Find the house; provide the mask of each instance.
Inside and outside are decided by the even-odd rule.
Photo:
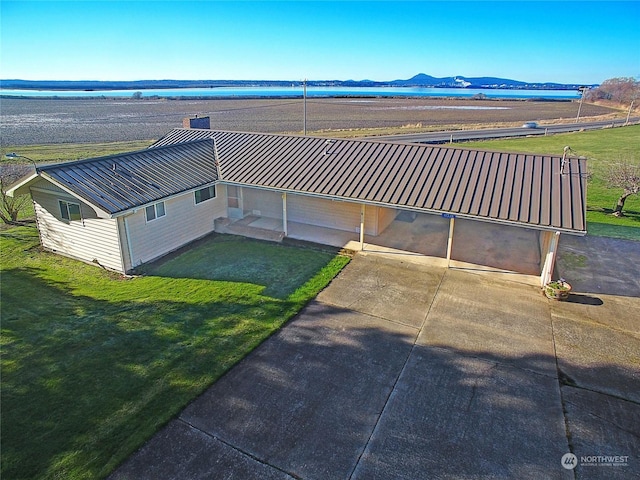
[[[484,151],[456,147],[374,141],[182,128],[173,130],[146,150],[41,167],[11,189],[10,194],[32,194],[42,246],[50,250],[121,272],[129,272],[215,230],[277,240],[288,237],[359,248],[379,246],[456,261],[539,276],[543,284],[551,278],[560,233],[580,235],[586,234],[586,160],[581,158]]]

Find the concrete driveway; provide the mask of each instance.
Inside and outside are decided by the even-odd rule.
[[[294,479],[540,478],[551,479],[631,478],[640,475],[640,336],[638,330],[639,299],[633,296],[596,298],[587,302],[553,302],[545,298],[537,287],[476,272],[438,268],[374,254],[358,254],[342,273],[293,320],[259,347],[166,426],[109,478],[115,479]],[[576,455],[576,469],[563,468],[561,458],[570,451]],[[618,456],[606,465],[603,456]]]

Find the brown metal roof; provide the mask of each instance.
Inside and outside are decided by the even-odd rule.
[[[46,166],[37,168],[41,175],[66,188],[90,204],[98,207],[109,214],[114,214],[159,200],[218,180],[218,171],[214,161],[213,144],[212,140],[202,140],[189,143],[172,145],[158,148],[123,154]]]
[[[567,156],[564,167],[562,157],[465,149],[457,147],[396,143],[368,140],[336,139],[282,135],[189,129],[175,129],[147,150],[125,154],[41,167],[40,173],[110,214],[115,214],[217,181],[221,182],[434,213],[447,213],[486,221],[519,224],[523,226],[577,233],[586,232],[586,159]]]
[[[446,213],[488,221],[514,223],[532,227],[582,233],[586,231],[586,159],[567,157],[562,173],[562,157],[465,149],[457,147],[340,139],[188,129],[176,129],[157,142],[153,147],[202,138],[213,138],[220,169],[220,180],[224,182],[391,206],[431,212]]]

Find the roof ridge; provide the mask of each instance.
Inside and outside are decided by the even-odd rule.
[[[369,137],[365,138],[352,138],[330,137],[289,133],[265,132],[254,132],[230,130],[218,129],[208,129],[176,127],[168,134],[159,139],[157,143],[175,131],[188,131],[211,132],[212,139],[217,134],[235,134],[248,135],[260,137],[299,138],[313,140],[329,140],[359,143],[396,144],[444,150],[457,150],[492,153],[505,153],[504,151],[492,149],[472,147],[468,147],[461,144],[434,144],[417,142],[391,141],[383,139],[377,139]],[[560,153],[538,153],[522,151],[509,151],[508,153],[520,155],[529,155],[535,157],[543,157],[560,158],[564,155]],[[576,158],[580,160],[581,156],[575,155],[567,155],[566,158]],[[181,143],[187,143],[190,141],[180,142]]]
[[[146,153],[150,153],[150,147],[147,148],[129,152],[125,152],[98,157],[94,157],[68,161],[59,162],[45,165],[38,167],[38,171],[45,171],[68,166],[74,166],[87,163],[91,163],[135,155]],[[187,145],[206,142],[213,142],[212,138],[207,139],[199,139],[186,142],[164,145],[154,148],[153,151],[179,148]]]

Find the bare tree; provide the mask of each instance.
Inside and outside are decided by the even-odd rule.
[[[28,203],[30,199],[28,195],[22,195],[14,197],[10,197],[6,193],[9,187],[31,171],[31,167],[26,164],[6,164],[2,163],[0,166],[0,190],[1,194],[0,203],[0,219],[6,224],[15,224],[20,213]]]
[[[600,86],[589,91],[588,96],[588,100],[609,100],[621,104],[628,105],[635,99],[640,98],[640,82],[631,77],[620,77],[605,80]]]
[[[640,163],[636,162],[622,161],[624,162],[610,165],[605,178],[609,188],[619,188],[623,189],[623,193],[618,199],[614,210],[613,215],[618,216],[624,216],[623,211],[624,205],[627,198],[632,195],[640,193]]]

